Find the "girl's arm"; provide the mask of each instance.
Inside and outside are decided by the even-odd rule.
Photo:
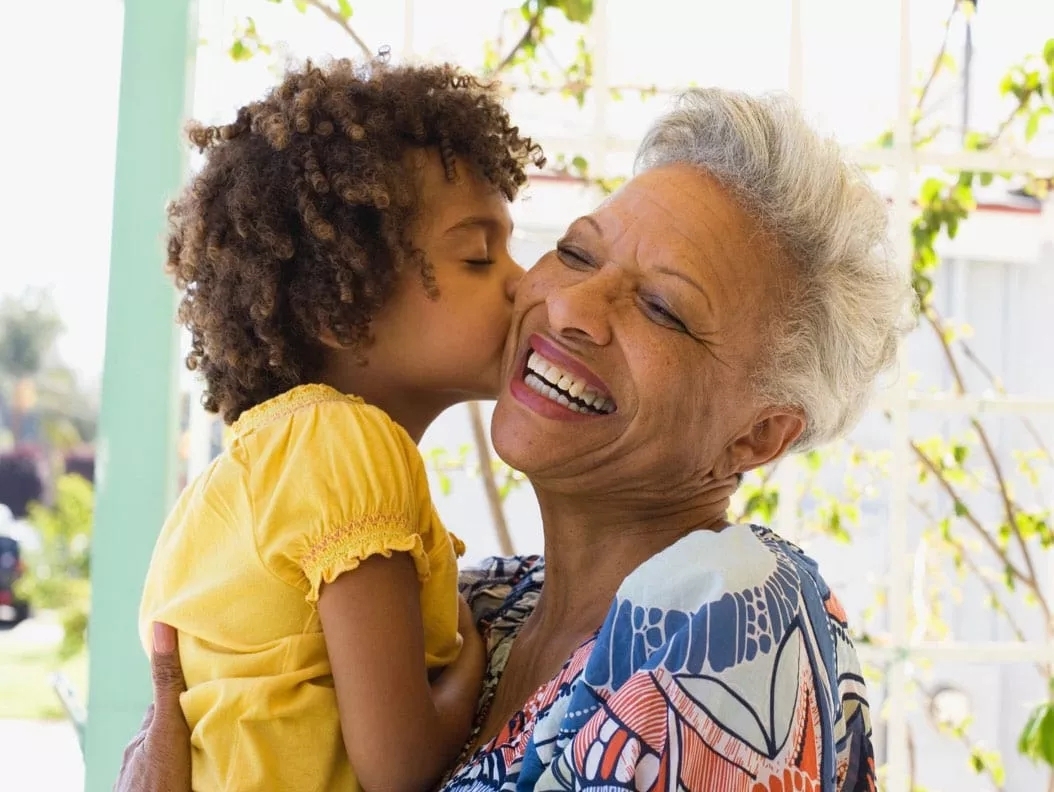
[[[419,580],[412,560],[407,553],[394,553],[391,557],[371,556],[321,589],[318,607],[334,680],[346,750],[361,786],[370,792],[431,789],[457,757],[468,736],[474,716],[486,660],[485,648],[475,629],[463,630],[463,647],[456,662],[446,668],[435,685],[430,687],[425,663]]]

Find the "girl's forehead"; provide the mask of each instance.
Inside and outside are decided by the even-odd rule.
[[[461,229],[480,227],[512,233],[512,221],[508,202],[498,188],[479,176],[474,169],[462,162],[455,163],[454,179],[449,178],[437,153],[422,163],[419,185],[418,215],[422,230],[437,234],[455,233]]]

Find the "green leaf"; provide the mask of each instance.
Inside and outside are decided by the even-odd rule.
[[[1052,113],[1051,106],[1043,105],[1032,112],[1027,121],[1025,128],[1025,137],[1026,141],[1031,141],[1035,136],[1039,129],[1039,125],[1042,118]]]
[[[293,4],[297,11],[301,13],[305,13],[308,7],[307,0],[293,0]]]
[[[994,174],[990,172],[983,172],[979,174],[979,181],[980,185],[985,187],[989,186],[993,182]]]
[[[984,135],[976,131],[971,131],[965,136],[963,146],[967,150],[983,150],[987,148],[989,144],[988,138]]]
[[[1036,708],[1031,714],[1018,740],[1018,752],[1036,762],[1042,762],[1054,768],[1054,704],[1047,702]]]
[[[572,167],[574,168],[584,175],[588,173],[588,162],[582,155],[575,155],[571,161]]]
[[[809,450],[804,456],[804,460],[809,470],[814,473],[819,471],[821,467],[823,459],[822,454],[816,450]]]
[[[937,198],[945,185],[941,179],[934,177],[929,177],[923,184],[920,190],[920,203],[927,204],[933,203]]]
[[[568,21],[575,23],[584,24],[590,21],[593,11],[593,0],[565,0],[562,2],[554,3],[564,14]]]
[[[338,0],[338,11],[341,17],[346,20],[351,18],[353,14],[353,10],[349,0]]]
[[[240,39],[236,39],[232,44],[229,50],[230,57],[235,61],[242,61],[250,59],[253,54],[252,50]]]
[[[969,512],[967,507],[961,500],[956,500],[954,507],[954,512],[957,517],[965,517]]]
[[[1043,48],[1043,56],[1044,60],[1049,67],[1054,68],[1054,37],[1046,41]]]

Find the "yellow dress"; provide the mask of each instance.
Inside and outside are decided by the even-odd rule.
[[[180,656],[188,687],[181,703],[192,732],[193,786],[195,792],[269,790],[325,792],[359,790],[344,749],[333,682],[317,608],[320,586],[355,568],[366,556],[410,552],[419,574],[427,666],[449,665],[458,655],[456,558],[464,548],[440,523],[430,497],[423,461],[411,438],[382,411],[323,385],[303,385],[248,411],[234,424],[229,448],[183,492],[156,543],[140,608],[140,635],[148,654],[152,645],[152,622],[161,621],[178,628]]]

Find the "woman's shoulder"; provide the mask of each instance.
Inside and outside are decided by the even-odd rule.
[[[696,672],[705,667],[716,673],[778,655],[783,644],[799,635],[813,648],[813,656],[832,674],[851,646],[844,611],[820,575],[816,564],[794,545],[763,526],[737,524],[719,532],[694,532],[640,566],[622,583],[601,638],[614,643],[643,639],[640,662],[645,664],[655,651],[675,665],[686,663]]]
[[[626,578],[619,590],[619,598],[644,602],[653,601],[658,608],[665,604],[683,610],[694,610],[734,592],[761,594],[765,588],[776,588],[792,599],[819,593],[825,598],[829,593],[816,565],[802,550],[764,526],[738,523],[719,531],[695,531],[649,559]]]

